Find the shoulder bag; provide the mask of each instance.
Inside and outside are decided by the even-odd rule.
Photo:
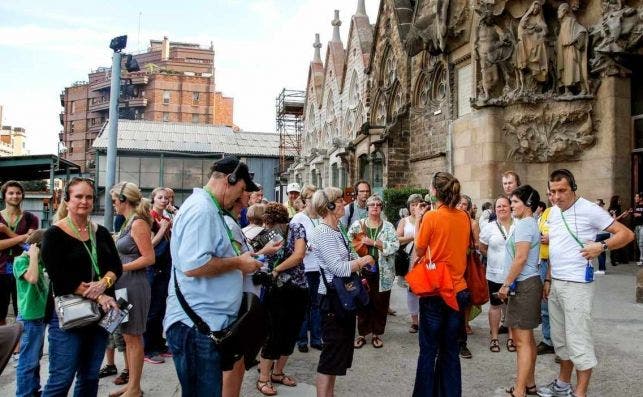
[[[488,284],[486,278],[486,271],[482,263],[480,256],[475,248],[475,244],[473,230],[470,228],[470,243],[467,256],[467,264],[464,276],[467,286],[467,287],[471,294],[471,305],[482,305],[489,301],[489,295]]]
[[[459,310],[453,283],[451,276],[446,263],[442,262],[433,262],[432,260],[430,247],[427,247],[427,254],[417,259],[413,267],[408,273],[405,278],[409,285],[409,287],[414,294],[420,297],[439,296],[447,305],[455,310]]]
[[[400,246],[395,255],[395,275],[402,277],[406,276],[409,270],[410,261],[411,255],[405,251],[409,245],[413,246],[414,245],[413,241],[402,246]],[[411,251],[412,253],[413,248],[412,246]]]
[[[361,257],[368,255],[369,251],[369,247],[365,244],[362,243],[362,239],[369,236],[368,235],[365,229],[365,222],[360,219],[360,231],[354,236],[352,240],[352,244],[354,248],[356,253]]]
[[[98,304],[94,301],[75,294],[67,294],[69,295],[54,296],[54,305],[59,321],[59,329],[68,330],[83,327],[98,322],[101,317],[101,313]],[[93,250],[97,251],[96,244],[95,230],[90,230],[90,241],[94,246]],[[93,254],[87,247],[84,242],[81,241],[87,250],[92,261],[97,260],[97,254],[95,260]],[[91,267],[92,281],[97,276],[94,264]],[[53,285],[50,288],[53,294]]]

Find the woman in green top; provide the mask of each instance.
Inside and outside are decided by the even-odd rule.
[[[367,236],[362,239],[362,243],[368,246],[368,254],[375,259],[376,264],[361,271],[367,278],[370,302],[367,308],[358,312],[358,335],[354,343],[354,348],[361,348],[366,342],[366,335],[372,334],[371,344],[376,348],[384,347],[380,336],[384,333],[387,317],[390,298],[390,293],[395,276],[394,265],[395,254],[400,245],[395,228],[391,223],[382,219],[383,201],[379,196],[373,195],[366,200],[367,212],[367,218],[353,223],[348,230],[348,236],[351,241],[359,232],[365,229]]]
[[[27,239],[26,243],[30,244],[28,252],[26,251],[21,255],[15,258],[13,269],[16,282],[19,312],[19,320],[23,325],[23,332],[21,337],[20,350],[16,378],[16,396],[30,396],[40,394],[40,359],[42,355],[46,325],[46,314],[47,300],[49,299],[48,288],[44,275],[44,267],[40,257],[40,244],[45,229],[41,229],[32,233]]]

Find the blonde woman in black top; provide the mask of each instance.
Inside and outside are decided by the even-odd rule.
[[[65,188],[64,201],[59,208],[57,215],[58,220],[44,235],[41,252],[43,262],[51,280],[53,292],[56,296],[75,294],[96,301],[104,311],[117,307],[113,294],[113,286],[122,272],[122,266],[113,239],[107,229],[92,222],[89,217],[93,209],[94,193],[93,181],[83,178],[73,178]],[[89,325],[64,331],[60,329],[57,316],[53,316],[49,330],[49,377],[42,396],[56,396],[67,395],[75,376],[75,385],[74,396],[96,396],[98,387],[98,374],[107,343],[108,333],[96,324]]]

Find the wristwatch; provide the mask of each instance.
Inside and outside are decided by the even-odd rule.
[[[602,249],[604,252],[608,250],[609,247],[608,246],[606,242],[605,241],[601,241],[600,243],[602,247]]]

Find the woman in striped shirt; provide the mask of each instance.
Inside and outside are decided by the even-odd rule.
[[[321,219],[320,225],[315,228],[310,240],[311,248],[319,261],[322,280],[319,285],[319,293],[321,297],[320,307],[322,320],[322,339],[324,343],[318,366],[317,389],[317,396],[333,396],[335,377],[345,375],[347,368],[351,367],[353,355],[353,340],[355,336],[355,312],[347,312],[342,309],[337,293],[331,286],[334,277],[348,277],[352,272],[356,272],[368,264],[374,264],[374,259],[369,255],[359,258],[351,248],[351,244],[339,221],[344,214],[344,204],[342,191],[335,187],[329,187],[314,193],[312,200],[312,205]]]

